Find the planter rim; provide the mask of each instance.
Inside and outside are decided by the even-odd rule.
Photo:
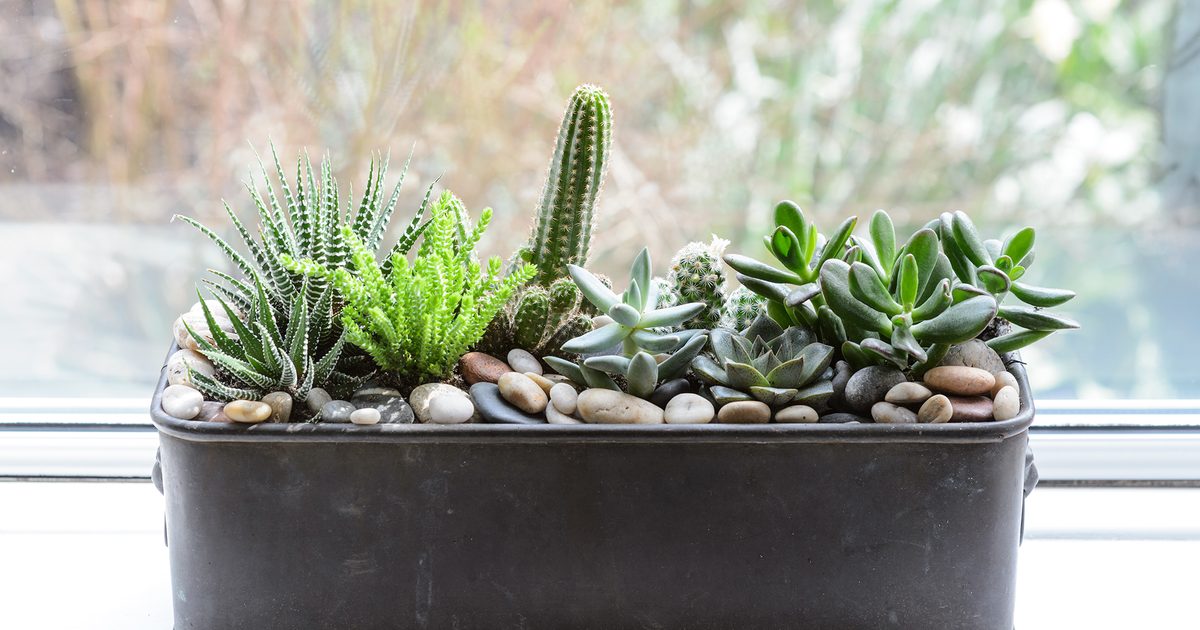
[[[234,442],[406,442],[425,441],[448,442],[564,442],[625,443],[708,442],[777,443],[842,441],[899,443],[908,442],[970,443],[1001,441],[1027,430],[1034,420],[1035,409],[1024,365],[1014,353],[1004,356],[1008,369],[1018,381],[1021,410],[1016,417],[1003,421],[932,424],[838,424],[834,423],[661,425],[543,424],[536,425],[480,424],[443,425],[422,423],[362,425],[335,423],[275,423],[245,424],[183,420],[166,414],[161,408],[161,398],[167,379],[165,361],[152,399],[150,412],[153,423],[161,433],[189,441]],[[173,343],[167,358],[179,348]]]

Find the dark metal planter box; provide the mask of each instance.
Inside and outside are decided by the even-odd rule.
[[[160,410],[163,373],[151,407],[160,438],[176,629],[413,628],[1011,628],[1032,398],[1022,366],[1010,367],[1021,386],[1022,414],[1010,421],[937,425],[732,425],[668,426],[559,425],[381,425],[263,424],[250,427],[178,420]]]

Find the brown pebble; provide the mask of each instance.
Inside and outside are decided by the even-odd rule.
[[[479,352],[469,352],[460,359],[460,369],[464,378],[469,385],[481,382],[497,383],[502,375],[512,371],[507,363],[490,355]]]
[[[994,399],[998,392],[1005,386],[1010,386],[1019,392],[1019,385],[1015,377],[1010,373],[1006,371],[994,373],[993,375],[995,379],[995,384],[990,393],[992,398]]]
[[[985,370],[963,366],[940,366],[929,370],[923,377],[924,383],[933,390],[948,394],[967,396],[990,394],[992,388],[995,383],[995,377]]]
[[[548,394],[555,383],[552,381],[544,377],[543,375],[531,372],[527,372],[523,374],[537,384],[542,390]]]
[[[719,409],[716,422],[721,423],[769,423],[771,416],[771,408],[761,401],[740,401],[726,404]]]
[[[199,415],[194,419],[198,421],[217,422],[229,423],[234,421],[224,413],[224,403],[213,401],[207,401],[202,403]]]
[[[952,404],[947,396],[939,394],[931,397],[922,404],[917,415],[917,419],[919,423],[944,423],[950,421],[953,413]]]
[[[953,409],[950,422],[986,422],[993,420],[993,401],[985,396],[948,396]]]

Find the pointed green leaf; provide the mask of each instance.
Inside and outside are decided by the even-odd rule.
[[[989,295],[973,297],[962,302],[956,303],[934,318],[915,324],[911,330],[916,339],[925,344],[934,343],[957,343],[973,338],[985,329],[997,312],[997,302]]]
[[[896,258],[896,239],[894,225],[889,215],[884,210],[877,210],[872,216],[869,227],[870,236],[882,270],[885,276],[890,274],[893,265]]]
[[[578,354],[604,351],[618,344],[630,334],[631,330],[615,322],[570,340],[561,347],[564,351]]]
[[[776,268],[749,257],[735,254],[727,254],[722,258],[731,268],[743,275],[768,282],[795,284],[803,284],[806,280],[795,273]]]
[[[1024,259],[1033,250],[1036,235],[1035,230],[1031,227],[1026,227],[1011,236],[1006,240],[1002,249],[1003,254],[1007,256],[1013,261],[1018,263]]]
[[[988,346],[998,353],[1005,353],[1015,351],[1038,341],[1050,335],[1054,331],[1046,330],[1019,330],[997,337],[986,342]]]
[[[1075,292],[1069,290],[1039,287],[1018,282],[1012,282],[1011,292],[1020,300],[1032,306],[1043,307],[1051,307],[1060,305],[1075,297]]]
[[[620,303],[616,295],[595,276],[581,267],[571,264],[567,265],[569,273],[585,298],[601,312],[606,312],[611,309],[613,305]]]
[[[1008,306],[1000,308],[998,315],[1016,325],[1027,329],[1047,331],[1070,329],[1076,329],[1080,327],[1079,323],[1069,318],[1036,308],[1023,306]]]

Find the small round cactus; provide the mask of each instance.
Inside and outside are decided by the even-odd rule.
[[[744,286],[740,286],[728,296],[721,322],[721,327],[737,331],[742,331],[752,323],[759,314],[765,312],[766,302],[765,298],[752,292]]]
[[[700,302],[705,305],[700,314],[683,324],[683,328],[694,329],[710,329],[719,326],[725,307],[724,286],[727,278],[720,258],[729,242],[714,236],[710,244],[693,242],[681,249],[673,258],[667,280],[678,303]]]

